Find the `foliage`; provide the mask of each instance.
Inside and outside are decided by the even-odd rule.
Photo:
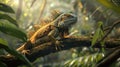
[[[24,43],[27,39],[27,36],[26,35],[21,29],[16,27],[15,25],[8,23],[0,22],[0,31],[4,33],[18,38],[23,40]]]
[[[113,1],[107,0],[96,0],[105,6],[119,13],[120,15],[120,2],[119,1],[111,0]],[[116,2],[113,2],[114,1]]]
[[[4,19],[7,20],[13,24],[17,26],[18,26],[17,21],[12,18],[8,15],[6,14],[1,14],[0,12],[0,19]]]
[[[0,67],[7,67],[4,63],[0,61]]]
[[[0,11],[11,13],[15,13],[13,9],[7,5],[6,5],[2,3],[0,3]]]
[[[1,37],[0,39],[0,48],[3,49],[4,49],[9,53],[15,56],[19,59],[25,62],[31,67],[31,65],[29,61],[26,59],[28,58],[26,58],[21,54],[17,52],[17,51],[13,49],[8,47],[7,41],[2,39]]]
[[[97,42],[99,40],[104,36],[103,26],[103,22],[99,21],[101,22],[98,22],[98,27],[95,33],[94,34],[92,41],[92,46],[94,46]],[[102,44],[100,45],[104,45],[104,41],[100,42]]]
[[[9,22],[11,22],[11,23],[6,23],[4,21],[0,22],[0,31],[6,34],[22,39],[25,42],[27,40],[27,37],[26,34],[20,28],[17,28],[18,27],[17,21],[15,20],[11,17],[9,15],[5,14],[5,12],[8,12],[8,13],[14,13],[13,9],[10,7],[6,5],[1,3],[0,4],[1,7],[0,7],[0,11],[4,12],[3,14],[2,13],[0,13],[0,19],[8,20]],[[16,25],[16,26],[13,26]],[[13,25],[13,24],[15,24]],[[12,24],[11,24],[12,23]]]
[[[13,14],[12,15],[15,13],[13,9],[10,7],[4,4],[0,3],[0,22],[0,31],[4,33],[22,40],[25,42],[27,38],[25,33],[19,28],[18,28],[20,26],[24,28],[28,31],[31,30],[32,24],[37,23],[38,20],[40,20],[39,18],[39,14],[41,11],[41,7],[38,7],[44,2],[42,2],[43,0],[19,0],[20,1],[22,1],[23,4],[20,4],[24,6],[25,7],[19,8],[21,6],[16,6],[19,4],[17,3],[16,3],[18,0],[4,0],[4,1],[14,7],[16,11],[16,8],[18,8],[18,14],[20,10],[21,12],[22,10],[21,18],[19,20],[22,24],[20,22],[18,27],[17,19],[17,21],[9,14]],[[79,11],[78,14],[78,21],[76,25],[71,32],[74,30],[77,30],[78,32],[77,36],[78,35],[85,35],[86,32],[86,35],[90,35],[88,34],[95,29],[93,29],[94,23],[94,22],[99,24],[94,34],[93,39],[91,44],[92,44],[93,47],[104,35],[104,32],[102,28],[104,24],[107,24],[100,21],[103,21],[100,19],[99,18],[100,22],[95,22],[97,21],[93,20],[94,15],[97,14],[97,16],[95,16],[95,18],[102,17],[102,18],[105,17],[105,21],[111,19],[112,21],[111,17],[113,14],[114,13],[106,12],[109,10],[100,9],[101,7],[99,4],[99,8],[97,4],[97,9],[91,14],[88,9],[90,9],[92,12],[91,8],[91,4],[88,8],[86,8],[86,5],[90,3],[85,3],[84,4],[84,5],[79,3],[79,6],[82,5],[84,10],[83,9],[83,14],[82,11]],[[65,62],[65,66],[68,67],[94,67],[94,64],[103,57],[103,53],[100,53],[94,52],[94,54],[90,55],[92,54],[83,53],[83,55],[81,50],[80,53],[81,56],[67,61]],[[47,5],[45,6],[43,11],[45,11],[40,15],[44,15],[42,17],[46,15],[51,11],[48,10],[56,9],[56,8],[58,9],[62,7],[63,11],[66,11],[68,8],[68,10],[73,9],[73,4],[68,4],[73,1],[78,1],[87,2],[85,1],[91,2],[88,0],[56,0],[50,1],[52,0],[47,0]],[[14,49],[9,48],[7,44],[7,41],[3,39],[1,39],[0,42],[0,48],[3,48],[0,50],[5,50],[9,53],[14,55],[15,56],[29,64],[29,61],[18,53],[17,54],[15,50],[14,52]],[[120,7],[115,5],[112,1],[114,0],[96,0],[99,2],[103,5],[119,13],[120,13]],[[41,63],[42,65],[46,64],[44,62],[46,61],[46,63],[49,62],[53,63],[52,62],[54,60],[49,60],[51,58],[53,58],[53,55],[52,57],[48,57],[38,61],[38,62],[36,62],[36,65],[39,65]],[[66,54],[61,54],[55,55],[59,58],[56,58],[55,63],[58,59],[62,60],[63,62],[63,59],[60,59],[61,58],[65,58],[62,56],[66,55],[67,59],[72,57],[68,57],[68,55],[70,56],[71,54],[67,54],[68,52],[64,53]],[[5,66],[5,64],[0,61],[0,67],[1,67]],[[92,4],[96,4],[93,0],[91,0]],[[99,43],[101,43],[101,45],[104,45],[104,41],[103,41]],[[97,13],[97,11],[102,11],[104,12]],[[7,20],[8,22],[8,23],[3,21],[3,20]],[[80,7],[77,7],[77,9],[81,10]],[[4,2],[1,0],[0,0],[0,2]],[[119,62],[118,60],[118,64],[120,64]],[[48,60],[47,62],[46,59],[48,59]],[[116,16],[113,17],[116,18]],[[38,63],[40,61],[42,62]],[[75,5],[77,5],[76,3]],[[94,8],[93,6],[92,8]],[[24,23],[22,22],[26,22]],[[114,67],[114,63],[113,66]],[[107,14],[109,15],[106,15]],[[93,16],[90,16],[91,15]],[[85,55],[86,54],[88,55]]]
[[[99,61],[103,56],[103,54],[101,53],[96,53],[94,54],[82,57],[77,58],[70,60],[66,61],[64,66],[67,67],[96,67],[94,66],[95,64],[95,63]]]
[[[1,14],[0,15],[0,19],[8,20],[8,21],[12,23],[5,23],[5,22],[1,20],[0,25],[0,31],[11,36],[13,36],[23,40],[24,41],[26,41],[27,37],[25,33],[19,28],[17,28],[17,24],[16,20],[15,20],[11,17],[7,15],[9,14],[2,14],[2,12],[4,13],[8,12],[9,13],[14,13],[13,9],[10,7],[2,3],[0,3],[0,11],[2,11]],[[28,66],[32,67],[30,63],[27,59],[28,58],[26,58],[15,50],[11,48],[8,47],[8,45],[7,41],[2,38],[0,38],[0,49],[3,50],[4,49],[5,50],[12,55],[13,55],[17,58],[25,62]],[[0,65],[3,67],[6,67],[4,63],[0,61]]]

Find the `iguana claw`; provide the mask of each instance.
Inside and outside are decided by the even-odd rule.
[[[61,50],[61,47],[63,47],[63,45],[59,43],[61,42],[59,41],[51,35],[49,35],[49,36],[51,40],[55,45],[55,49],[57,50]]]
[[[60,41],[56,40],[55,44],[55,48],[56,50],[60,50],[62,49],[60,48],[65,46],[61,44]]]
[[[23,50],[21,53],[25,55],[25,54],[29,54],[30,52],[30,50]]]

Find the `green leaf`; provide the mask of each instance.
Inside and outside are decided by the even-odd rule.
[[[102,60],[103,54],[104,53],[99,54],[98,52],[96,59],[98,62],[101,58]]]
[[[0,61],[0,67],[7,67],[6,64]]]
[[[103,22],[99,21],[98,23],[98,27],[93,37],[92,42],[92,46],[94,46],[96,42],[104,36],[103,26]],[[104,41],[103,41],[99,43],[103,44],[101,45],[104,45]]]
[[[32,66],[28,59],[26,58],[24,57],[26,56],[24,56],[16,51],[16,50],[13,49],[8,47],[8,45],[7,41],[1,38],[0,39],[0,48],[4,49],[9,53],[13,55],[19,59],[25,62],[26,62],[26,63],[29,67],[33,67]],[[1,62],[0,64],[1,65]],[[0,67],[1,67],[2,66],[0,66]]]
[[[23,40],[25,42],[27,40],[27,36],[26,35],[22,30],[18,28],[14,25],[10,23],[6,23],[0,22],[0,31],[4,33],[18,38]]]
[[[96,62],[97,62],[103,57],[103,53],[94,53],[96,54],[87,55],[89,56],[84,56],[72,59],[65,62],[64,67],[95,67]]]
[[[100,30],[100,37],[101,39],[104,35],[104,31],[102,30]],[[104,40],[99,43],[103,46],[105,42]]]
[[[24,56],[16,51],[16,50],[8,48],[6,49],[5,47],[5,50],[19,59],[23,61],[30,67],[32,67],[32,66],[28,59]]]
[[[76,59],[75,59],[71,61],[69,65],[71,67],[73,67],[76,61]]]
[[[96,0],[99,2],[103,5],[106,6],[106,7],[111,9],[119,13],[120,15],[120,6],[116,6],[115,3],[109,0]],[[117,1],[116,0],[116,2],[117,2]]]
[[[5,45],[0,43],[0,47],[3,49],[4,49],[9,53],[13,55],[17,58],[23,61],[30,67],[32,67],[31,63],[27,60],[28,59],[24,57],[26,56],[24,56],[16,51],[16,50],[9,48],[8,45]]]
[[[64,67],[68,67],[71,61],[69,60],[64,63]]]
[[[13,49],[8,47],[8,45],[7,41],[1,38],[0,39],[0,48],[4,49],[9,53],[13,55],[19,59],[25,62],[26,62],[26,64],[30,67],[32,67],[31,63],[29,62],[27,58],[24,57],[26,56],[24,56],[16,51],[16,50]]]
[[[4,47],[8,46],[8,42],[5,40],[1,38],[0,39],[0,48],[6,48]]]
[[[1,38],[0,39],[0,43],[5,45],[8,46],[8,42],[5,40]]]
[[[98,28],[101,28],[103,26],[103,22],[101,21],[99,21],[98,24]]]
[[[13,9],[9,6],[2,3],[0,3],[0,11],[11,13],[15,13]]]
[[[92,40],[92,46],[94,46],[97,41],[99,37],[99,35],[100,29],[98,28],[95,33]]]
[[[7,20],[13,24],[17,26],[18,26],[17,21],[13,19],[13,18],[6,14],[1,14],[0,12],[0,19],[4,19]]]

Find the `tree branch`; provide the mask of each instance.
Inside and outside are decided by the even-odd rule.
[[[78,38],[75,37],[67,38],[59,40],[60,41],[60,45],[63,45],[59,47],[61,47],[61,50],[56,50],[55,47],[56,44],[54,44],[51,42],[46,43],[42,44],[38,45],[40,46],[34,47],[31,51],[30,49],[30,53],[25,56],[29,59],[27,60],[30,60],[32,62],[36,60],[37,58],[45,56],[51,53],[53,53],[58,52],[63,50],[67,50],[71,48],[78,47],[90,47],[91,45],[91,38],[83,36],[81,37],[76,37]],[[105,39],[105,48],[113,48],[119,46],[120,46],[120,40],[111,39],[107,39],[106,41]],[[13,59],[11,62],[13,62],[17,60],[18,59],[11,58],[7,58],[7,60],[5,61],[2,61],[7,64],[8,62],[7,61]],[[100,43],[98,43],[93,47],[96,48],[101,48]]]
[[[120,46],[115,48],[111,51],[111,52],[102,59],[97,63],[96,67],[106,67],[104,66],[109,67],[110,67],[110,65],[116,61],[120,56]]]
[[[49,42],[50,43],[45,43],[32,49],[31,52],[31,54],[27,55],[27,58],[31,61],[33,61],[39,57],[41,57],[47,55],[51,53],[53,53],[63,50],[67,50],[71,48],[78,47],[90,47],[91,45],[91,39],[87,37],[79,37],[75,38],[68,38],[60,40],[61,44],[59,44],[65,46],[60,48],[62,49],[60,50],[56,50],[55,48],[55,44],[53,44]],[[120,46],[120,42],[116,40],[112,39],[107,39],[105,43],[105,48],[113,48],[119,46]],[[101,48],[101,44],[99,43],[98,43],[93,47],[97,48]]]
[[[108,32],[97,42],[99,42],[103,41],[111,32],[115,26],[118,26],[116,25],[120,24],[120,20],[116,20],[118,21],[114,22],[114,24],[110,27]]]

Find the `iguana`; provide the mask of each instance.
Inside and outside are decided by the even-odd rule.
[[[36,45],[36,41],[40,39],[43,40],[41,39],[45,37],[49,37],[49,39],[50,39],[54,42],[56,42],[56,37],[60,36],[58,37],[62,38],[66,37],[65,36],[69,34],[69,32],[68,32],[70,27],[74,24],[76,23],[77,19],[77,18],[74,14],[70,13],[60,13],[60,15],[56,15],[57,17],[58,18],[54,18],[53,21],[46,24],[43,25],[45,26],[41,26],[40,29],[39,29],[31,36],[29,40],[16,50],[18,51],[24,54],[24,53],[28,53],[29,52],[31,47],[34,47],[38,45],[37,43]],[[57,44],[56,47],[58,46]]]

